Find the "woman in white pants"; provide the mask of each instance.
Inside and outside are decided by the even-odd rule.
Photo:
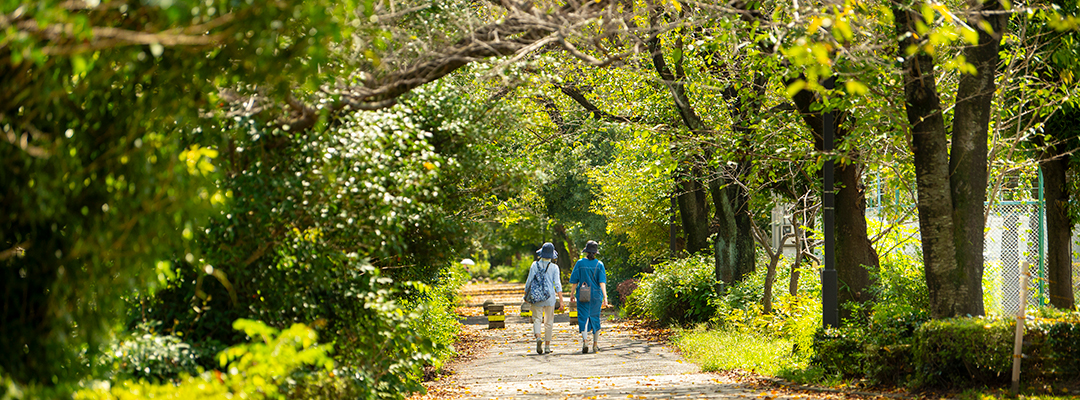
[[[536,350],[538,354],[551,353],[550,344],[552,336],[554,313],[556,303],[562,304],[562,290],[559,266],[553,260],[558,257],[552,243],[545,243],[538,252],[540,259],[532,264],[525,285],[527,291],[533,280],[544,278],[549,286],[551,295],[546,300],[530,303],[533,314],[533,330],[536,341]],[[541,341],[541,323],[544,328],[544,337]]]

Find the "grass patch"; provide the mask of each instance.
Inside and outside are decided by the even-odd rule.
[[[795,369],[806,368],[805,356],[793,353],[793,341],[785,339],[768,337],[745,332],[722,330],[698,329],[680,331],[675,343],[686,357],[706,371],[715,371],[739,369],[749,370],[761,374],[774,376]]]

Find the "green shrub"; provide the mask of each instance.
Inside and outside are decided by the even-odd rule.
[[[815,337],[815,355],[812,364],[835,376],[866,380],[872,384],[904,385],[918,387],[969,387],[978,385],[1007,383],[1011,375],[1015,328],[1014,318],[1008,317],[966,317],[931,321],[924,310],[909,310],[905,306],[877,304],[871,318],[864,323],[819,331]],[[1080,349],[1076,344],[1080,338],[1080,313],[1045,309],[1039,311],[1026,323],[1023,349],[1022,376],[1025,381],[1071,382],[1080,377]]]
[[[121,379],[113,383],[97,382],[90,388],[74,393],[75,400],[115,399],[119,400],[153,398],[178,399],[223,399],[246,398],[256,399],[281,397],[288,390],[294,372],[305,366],[330,371],[333,367],[333,361],[327,356],[331,345],[319,345],[315,331],[302,324],[295,324],[287,330],[279,331],[260,322],[240,319],[233,324],[236,330],[241,331],[250,338],[251,342],[231,347],[218,354],[217,360],[222,370],[202,371],[195,375],[182,374],[178,382],[155,383],[144,380]]]
[[[490,276],[497,279],[500,278],[508,282],[524,282],[527,280],[529,268],[531,265],[531,261],[526,260],[530,263],[523,266],[505,265],[498,265],[491,271]]]
[[[637,318],[642,319],[650,317],[643,304],[644,304],[645,293],[639,284],[627,297],[626,301],[621,308],[620,311],[621,316],[628,318]]]
[[[969,386],[977,384],[1006,383],[1010,377],[1013,350],[1014,322],[1006,318],[977,317],[973,318],[955,318],[927,321],[916,330],[913,353],[915,368],[914,386]]]
[[[822,368],[826,374],[846,378],[860,376],[864,368],[863,341],[862,330],[827,328],[818,331],[814,337],[814,355],[811,361],[812,365]]]
[[[1074,382],[1080,380],[1080,329],[1080,312],[1063,311],[1052,308],[1044,308],[1035,312],[1025,325],[1025,331],[1023,352],[1025,356],[1022,363],[1022,375],[1027,379],[1037,379],[1047,381],[1055,381]]]
[[[636,293],[641,292],[635,300],[641,302],[641,308],[651,317],[664,324],[683,324],[709,321],[716,311],[713,302],[716,297],[714,290],[714,277],[712,260],[700,254],[686,258],[667,261],[657,266],[654,273],[642,275]]]
[[[912,353],[916,329],[929,319],[925,310],[912,309],[904,304],[874,303],[869,317],[855,320],[847,320],[842,327],[820,330],[814,337],[815,354],[813,364],[825,370],[828,374],[848,378],[866,379],[872,384],[902,384],[911,380],[914,372]]]
[[[490,276],[491,265],[489,260],[482,259],[475,261],[475,264],[471,265],[465,266],[466,271],[470,279],[477,279],[486,278]]]
[[[929,291],[927,287],[921,257],[902,254],[890,254],[882,258],[878,270],[870,270],[872,281],[876,283],[870,288],[875,300],[875,307],[882,306],[913,312],[929,309]]]
[[[464,283],[469,273],[459,264],[446,270],[435,286],[421,283],[411,283],[406,290],[405,299],[402,306],[405,310],[417,313],[420,317],[408,320],[410,327],[421,337],[430,339],[434,345],[434,351],[429,364],[437,368],[456,353],[453,345],[461,326],[453,309],[457,302],[458,290]]]
[[[161,321],[151,321],[150,323],[140,324],[135,333],[128,338],[117,342],[104,356],[104,363],[112,368],[117,379],[146,380],[153,382],[173,381],[185,373],[189,375],[197,374],[200,365],[211,365],[215,362],[212,356],[222,350],[222,346],[215,346],[213,342],[203,342],[198,346],[193,346],[182,341],[180,337],[170,334],[160,334],[156,330],[161,325]]]
[[[634,278],[619,281],[616,287],[616,297],[613,299],[616,307],[623,307],[627,302],[627,300],[632,292],[638,288],[638,279]]]

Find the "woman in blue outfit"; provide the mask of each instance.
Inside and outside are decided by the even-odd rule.
[[[598,336],[601,328],[600,323],[600,316],[601,308],[607,305],[606,271],[603,263],[595,258],[598,253],[598,243],[590,240],[586,245],[584,250],[586,258],[578,260],[573,268],[569,282],[572,286],[571,297],[577,298],[578,323],[582,338],[582,353],[586,354],[590,351],[587,342],[588,333],[592,332],[592,341],[594,352],[598,351]],[[589,302],[583,302],[580,294],[582,286],[588,286],[591,293]]]

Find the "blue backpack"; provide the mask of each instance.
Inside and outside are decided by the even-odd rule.
[[[550,268],[550,260],[542,273],[537,274],[526,289],[524,299],[525,302],[532,303],[536,303],[546,301],[551,295],[551,286],[547,281],[546,273],[548,268]],[[539,266],[539,261],[535,264]]]

